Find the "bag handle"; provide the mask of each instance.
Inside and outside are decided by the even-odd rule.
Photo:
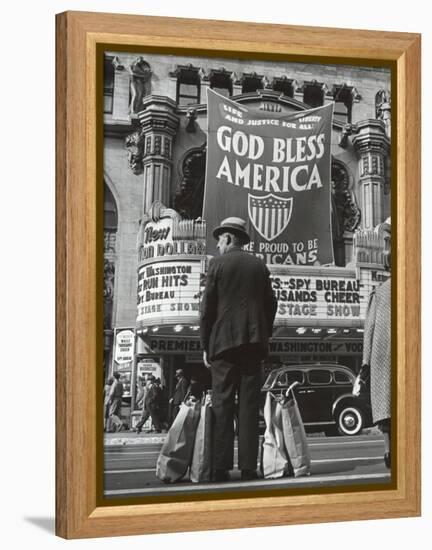
[[[290,385],[286,391],[285,396],[288,397],[290,392],[292,392],[295,386],[299,385],[300,384],[299,381],[295,381]],[[295,397],[294,394],[293,392],[293,397]]]

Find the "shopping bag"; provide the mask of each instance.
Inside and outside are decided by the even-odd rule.
[[[266,398],[264,409],[264,416],[266,427],[262,448],[261,471],[264,478],[277,478],[289,475],[292,471],[287,453],[286,453],[284,441],[282,421],[282,409],[280,403],[271,392],[268,392]]]
[[[168,433],[157,460],[156,469],[156,474],[158,478],[167,483],[178,481],[186,474],[191,462],[196,432],[200,416],[201,402],[190,398],[186,402],[181,404],[180,409]]]
[[[300,413],[293,390],[293,389],[299,382],[293,382],[286,392],[286,399],[281,402],[282,416],[282,421],[283,437],[285,445],[293,470],[295,477],[305,476],[310,474],[311,465],[310,452],[302,419]]]
[[[197,483],[211,480],[212,462],[212,433],[213,413],[211,399],[211,394],[206,394],[202,403],[200,417],[196,433],[190,471],[190,478],[192,482]]]

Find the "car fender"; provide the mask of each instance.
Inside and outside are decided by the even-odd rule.
[[[334,416],[336,410],[338,406],[341,402],[345,400],[349,400],[351,404],[355,403],[357,407],[361,410],[363,410],[363,408],[361,404],[357,398],[350,393],[347,393],[340,395],[335,401],[332,406],[332,415]]]

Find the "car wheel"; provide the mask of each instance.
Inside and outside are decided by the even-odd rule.
[[[338,410],[336,421],[337,427],[339,435],[352,436],[357,435],[361,432],[363,425],[363,417],[362,413],[356,406],[350,405],[345,405]]]

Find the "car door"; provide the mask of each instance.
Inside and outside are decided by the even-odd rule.
[[[310,369],[307,374],[308,385],[304,387],[302,395],[305,412],[303,420],[305,423],[322,424],[332,422],[332,408],[333,398],[332,400],[333,384],[332,374],[329,370],[323,369]]]
[[[285,381],[285,385],[286,389],[295,382],[299,382],[293,389],[302,419],[304,423],[309,422],[309,413],[308,400],[309,396],[308,391],[308,386],[306,378],[305,372],[299,369],[291,369],[286,373]]]

